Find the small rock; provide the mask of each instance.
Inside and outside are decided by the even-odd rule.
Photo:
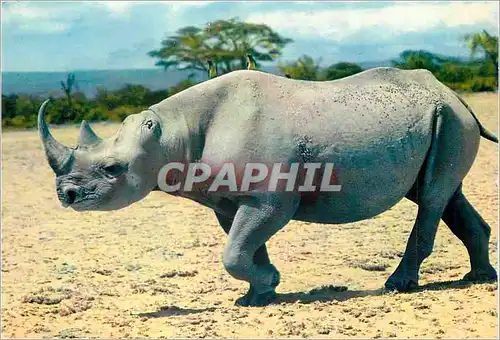
[[[101,275],[108,276],[112,274],[113,272],[114,271],[109,269],[103,268],[99,268],[101,269],[94,269],[93,272]]]
[[[57,336],[64,339],[65,338],[78,338],[78,333],[82,330],[78,328],[65,328],[61,330]]]
[[[164,278],[181,277],[192,277],[198,274],[198,272],[197,270],[191,271],[175,271],[175,270],[170,272],[162,274],[158,277],[163,278]]]

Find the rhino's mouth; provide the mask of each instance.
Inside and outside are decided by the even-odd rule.
[[[65,203],[64,202],[63,205],[66,209],[66,207],[70,207],[76,210],[80,210],[82,208],[86,208],[98,199],[99,196],[95,194],[90,194],[83,197],[79,197],[74,199],[74,200],[71,204]]]
[[[76,204],[91,200],[94,200],[99,197],[98,196],[94,194],[95,195],[89,195],[86,197],[79,199],[75,200],[73,204]]]

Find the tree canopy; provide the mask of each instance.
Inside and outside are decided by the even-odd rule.
[[[328,67],[325,71],[325,80],[332,80],[344,78],[355,74],[363,71],[363,68],[359,65],[354,63],[346,62],[339,62]]]
[[[246,68],[246,55],[250,53],[257,61],[272,61],[281,55],[283,48],[293,40],[283,37],[274,31],[267,25],[242,22],[235,18],[227,20],[218,20],[214,22],[207,23],[204,28],[190,26],[179,29],[176,33],[162,41],[160,49],[149,52],[149,56],[158,59],[155,65],[163,67],[167,70],[171,68],[203,71],[208,72],[207,60],[212,60],[219,72],[224,73]]]
[[[467,44],[471,51],[471,57],[477,56],[478,52],[482,52],[485,59],[491,63],[492,70],[496,78],[498,78],[498,36],[493,36],[489,34],[485,29],[481,32],[467,35],[464,38]]]
[[[307,55],[303,55],[297,60],[293,62],[285,63],[279,63],[278,67],[282,73],[287,74],[293,79],[308,80],[314,81],[315,80],[320,80],[320,65],[319,67],[320,60],[315,61],[313,58]]]

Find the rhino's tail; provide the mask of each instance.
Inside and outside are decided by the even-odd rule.
[[[480,135],[485,138],[496,143],[498,143],[498,138],[493,133],[489,131],[482,125],[477,117],[472,110],[464,100],[457,94],[455,94],[456,96],[460,101],[468,110],[476,121],[478,125],[480,131]]]

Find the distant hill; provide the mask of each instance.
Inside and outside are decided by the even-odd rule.
[[[154,90],[165,89],[187,78],[190,72],[186,71],[166,71],[159,69],[112,70],[101,70],[75,71],[77,91],[83,92],[87,96],[91,97],[95,95],[97,87],[101,87],[111,90],[115,90],[127,84],[140,84]],[[4,72],[2,75],[2,94],[8,94],[13,93],[46,96],[50,94],[55,95],[62,94],[60,81],[65,80],[67,76],[67,72]],[[198,74],[196,78],[201,78],[202,74]]]
[[[363,62],[357,63],[364,69],[369,69],[379,67],[388,67],[392,66],[392,60],[385,60],[381,61],[373,61]]]
[[[140,84],[152,90],[166,89],[187,78],[191,71],[180,71],[176,70],[166,71],[160,68],[155,69],[104,70],[74,71],[76,77],[77,91],[82,92],[89,97],[93,97],[96,93],[96,87],[102,87],[112,91],[120,88],[127,84]],[[12,93],[41,96],[44,97],[51,95],[57,96],[62,95],[60,81],[66,79],[67,72],[2,72],[2,93],[7,95]],[[382,66],[390,66],[390,61],[382,61],[380,62],[372,62],[358,63],[365,69]],[[281,74],[276,66],[262,67],[263,71],[275,74]],[[195,79],[200,80],[207,79],[207,75],[198,71],[195,75]]]

